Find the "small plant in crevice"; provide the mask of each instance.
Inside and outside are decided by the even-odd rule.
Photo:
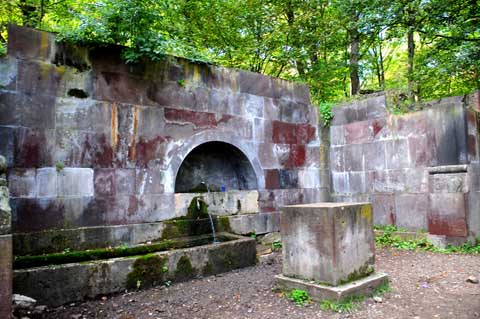
[[[272,251],[277,251],[281,250],[282,246],[282,242],[280,241],[276,241],[271,244],[272,248]]]
[[[289,300],[293,301],[296,305],[301,306],[307,305],[311,302],[311,298],[307,291],[302,290],[298,289],[295,289],[291,291],[285,294],[285,295]]]
[[[183,79],[179,79],[178,81],[177,79],[177,84],[182,87],[186,86],[185,85],[185,80]]]
[[[65,165],[61,160],[59,163],[58,161],[55,165],[56,170],[57,172],[61,172],[65,167]]]
[[[324,127],[329,127],[332,119],[333,119],[334,115],[332,111],[332,104],[327,102],[322,102],[319,106],[319,114],[321,119],[322,119]]]

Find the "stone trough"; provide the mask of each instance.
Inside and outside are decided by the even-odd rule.
[[[216,244],[211,244],[211,236],[203,235],[169,241],[172,248],[201,244],[197,246],[170,250],[167,245],[161,251],[145,254],[98,260],[84,261],[19,269],[14,270],[13,280],[14,284],[14,289],[17,293],[33,297],[40,303],[53,307],[71,302],[108,294],[134,289],[144,288],[169,282],[186,280],[201,275],[212,275],[243,267],[254,265],[256,261],[255,239],[222,232],[217,235],[223,241]],[[16,260],[19,268],[28,265],[28,257],[23,264]],[[40,265],[45,261],[41,260]]]

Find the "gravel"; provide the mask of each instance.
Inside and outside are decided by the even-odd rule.
[[[478,278],[480,274],[480,256],[452,254],[448,255],[422,252],[402,251],[385,248],[377,250],[376,271],[389,273],[392,291],[384,294],[378,299],[368,298],[358,303],[356,309],[350,313],[338,313],[322,310],[318,303],[312,303],[306,306],[298,306],[284,297],[281,293],[272,291],[274,284],[274,275],[281,273],[281,257],[278,253],[271,264],[263,264],[215,276],[200,278],[166,287],[158,287],[142,291],[130,292],[113,296],[102,296],[95,300],[65,306],[50,310],[44,318],[117,318],[121,319],[166,318],[358,318],[480,318],[480,285],[466,281],[471,276]]]

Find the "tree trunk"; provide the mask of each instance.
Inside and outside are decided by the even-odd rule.
[[[411,106],[415,105],[415,99],[416,93],[415,95],[414,66],[415,44],[414,40],[414,36],[415,18],[413,10],[409,9],[407,11],[408,26],[407,33],[407,40],[408,62],[407,76],[408,86],[408,95]]]
[[[350,58],[349,62],[350,74],[350,95],[353,96],[358,94],[360,89],[359,70],[360,40],[360,36],[357,29],[355,28],[349,31],[350,35]]]

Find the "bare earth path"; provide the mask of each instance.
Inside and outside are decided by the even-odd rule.
[[[175,284],[169,288],[156,288],[144,291],[123,294],[72,306],[58,308],[48,313],[46,318],[119,318],[123,319],[164,318],[348,318],[480,318],[480,285],[465,282],[468,276],[480,277],[480,256],[466,255],[449,255],[381,249],[377,251],[377,271],[389,273],[393,291],[384,295],[382,303],[376,303],[370,298],[360,304],[357,310],[349,314],[338,314],[321,310],[317,303],[301,308],[272,291],[274,275],[281,272],[280,258],[274,265],[260,265],[217,276],[202,278],[183,283]]]

